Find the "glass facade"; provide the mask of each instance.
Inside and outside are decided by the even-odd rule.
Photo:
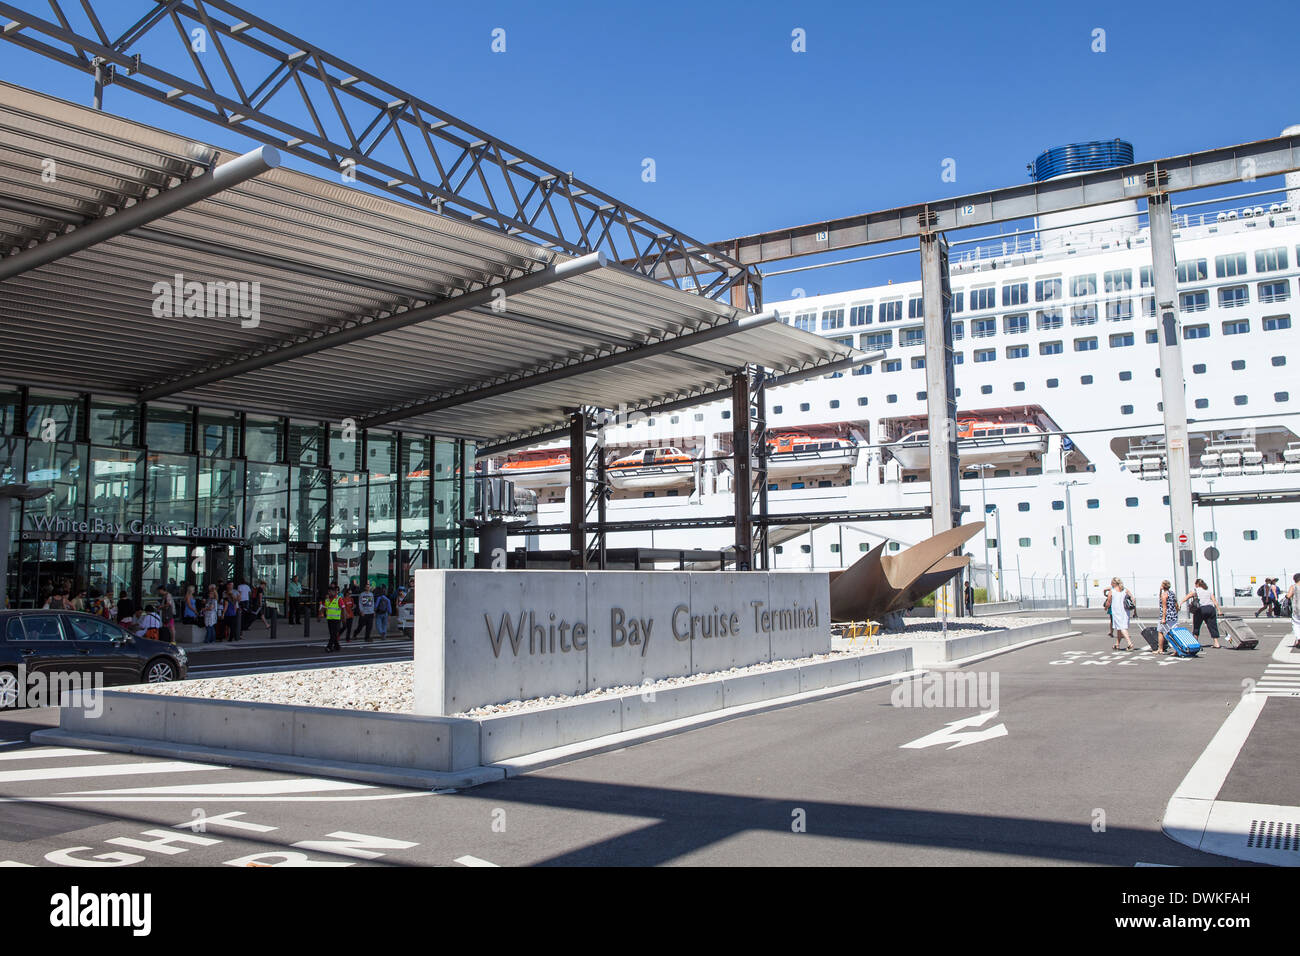
[[[474,445],[423,434],[357,428],[169,404],[139,405],[91,396],[19,390],[0,392],[0,482],[32,484],[51,493],[26,502],[11,501],[10,564],[6,592],[9,606],[40,607],[56,589],[141,601],[161,586],[178,591],[223,580],[265,581],[268,599],[283,612],[290,578],[296,575],[307,595],[320,596],[328,583],[405,584],[417,568],[472,566],[474,549],[463,522],[475,506]]]

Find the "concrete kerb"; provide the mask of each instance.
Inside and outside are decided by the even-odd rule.
[[[959,660],[984,656],[991,652],[1007,649],[1041,638],[1064,637],[1073,630],[1069,619],[1061,618],[1018,627],[991,631],[985,633],[945,638],[941,636],[881,636],[880,641],[882,647],[909,647],[913,649],[915,662],[919,667],[954,663]]]
[[[31,738],[53,745],[84,747],[344,778],[397,786],[464,787],[503,778],[507,767],[534,767],[570,758],[556,755],[597,752],[603,748],[669,735],[683,729],[914,676],[911,648],[896,648],[839,659],[817,661],[646,692],[640,691],[516,713],[479,718],[427,717],[288,705],[190,698],[126,691],[102,691],[103,713],[93,718],[78,703],[78,693],[65,696],[60,728],[36,732]]]

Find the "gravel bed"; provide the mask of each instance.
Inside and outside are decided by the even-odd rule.
[[[959,637],[985,633],[991,631],[1028,626],[1053,620],[1058,620],[1064,615],[1036,617],[1014,615],[973,618],[948,619],[947,633],[949,637]],[[900,632],[885,632],[887,636],[896,637],[918,636],[927,637],[938,636],[943,633],[943,620],[928,618],[908,618],[905,630]]]
[[[405,714],[413,713],[414,662],[407,661],[309,670],[190,680],[168,684],[139,685],[121,689],[133,692],[199,698],[310,706]],[[559,695],[525,701],[515,700],[471,709],[455,716],[482,717],[557,706],[635,692],[646,693],[723,678],[766,672],[795,665],[878,652],[879,646],[858,640],[851,648],[847,639],[835,638],[830,652],[803,658],[774,661],[687,676],[667,678],[643,685],[635,684],[596,689],[579,695]],[[1053,618],[1012,616],[981,618],[978,623],[959,626],[949,621],[948,636],[955,637],[1038,623]],[[908,620],[906,630],[887,635],[929,637],[942,634],[942,622],[926,618]]]

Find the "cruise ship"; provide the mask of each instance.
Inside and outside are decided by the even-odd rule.
[[[1035,231],[953,246],[950,264],[962,503],[973,518],[987,514],[987,534],[969,543],[977,583],[995,598],[1063,599],[1072,579],[1077,602],[1094,605],[1117,575],[1151,606],[1162,578],[1177,579],[1170,525],[1149,232],[1135,200],[1039,219]],[[1245,603],[1264,579],[1300,571],[1300,505],[1275,500],[1300,488],[1300,344],[1292,314],[1300,271],[1300,176],[1275,193],[1254,192],[1175,209],[1175,249],[1194,492],[1235,499],[1195,509],[1196,569],[1229,602]],[[885,356],[872,365],[767,391],[769,512],[800,513],[929,507],[930,496],[920,279],[769,303],[788,324]],[[608,463],[637,462],[640,480],[612,483],[609,520],[669,521],[731,513],[730,404],[718,403],[608,426],[604,451]],[[769,542],[771,567],[832,570],[845,567],[883,540],[896,551],[930,534],[929,520],[912,518],[784,529]],[[491,470],[528,470],[540,525],[567,521],[567,450],[556,446],[495,460]],[[666,530],[610,534],[608,546],[723,549],[733,541],[731,529]],[[1031,168],[1037,179],[1072,174],[1071,156],[1103,154],[1106,166],[1132,162],[1132,146],[1118,141],[1048,149]],[[556,547],[556,538],[513,536],[512,546]]]

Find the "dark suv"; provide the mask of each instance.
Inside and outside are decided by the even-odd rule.
[[[25,690],[20,674],[31,684],[43,678],[47,684],[74,675],[87,683],[102,681],[103,686],[181,680],[187,676],[188,664],[185,650],[171,643],[137,637],[119,625],[96,615],[64,610],[12,609],[0,611],[0,708],[14,707]]]

